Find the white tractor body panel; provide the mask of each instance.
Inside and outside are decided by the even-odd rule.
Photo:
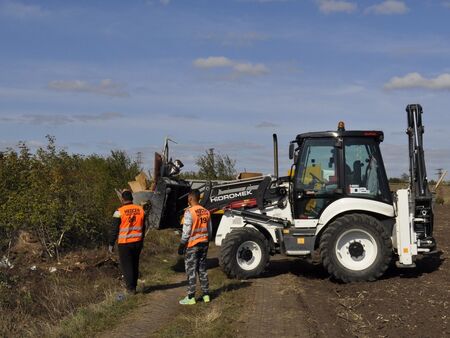
[[[297,228],[316,228],[319,220],[317,219],[295,219],[294,222],[294,227]]]
[[[334,202],[329,205],[322,213],[318,222],[316,231],[316,235],[334,218],[340,214],[351,211],[359,212],[364,211],[372,213],[379,214],[389,217],[395,217],[394,207],[389,204],[367,199],[355,198],[341,198]]]
[[[221,246],[221,244],[226,235],[234,229],[246,226],[255,228],[249,224],[246,225],[243,220],[242,217],[233,215],[229,212],[225,211],[223,215],[219,224],[217,233],[215,239],[215,243],[217,246]],[[276,205],[267,207],[263,211],[264,214],[270,216],[284,219],[288,220],[292,220],[291,208],[289,200],[286,196],[283,201],[284,203],[284,207],[280,208]],[[277,243],[276,231],[277,227],[269,224],[265,224],[264,226],[267,230],[275,243]],[[263,213],[257,207],[253,209],[249,209],[247,210],[258,214]],[[286,184],[286,190],[288,187]]]
[[[404,265],[413,265],[413,256],[417,255],[418,251],[417,244],[417,236],[414,230],[414,214],[410,207],[410,193],[409,189],[401,189],[397,191],[396,216],[396,222],[393,231],[393,245],[397,250],[399,258],[399,264]]]
[[[268,215],[289,220],[293,223],[295,228],[316,228],[315,234],[317,235],[330,221],[338,215],[350,211],[365,211],[390,217],[395,217],[394,206],[373,200],[357,198],[342,198],[329,205],[323,212],[320,219],[292,219],[291,209],[288,201],[286,199],[286,207],[282,209],[275,206],[268,207],[262,211]],[[221,219],[215,239],[215,244],[219,247],[227,234],[235,228],[239,228],[244,226],[251,227],[250,223],[246,226],[241,216],[235,216],[226,211]],[[264,226],[270,234],[274,242],[277,243],[276,231],[276,227],[266,223]],[[256,213],[261,213],[260,209],[254,209],[247,210]]]
[[[245,224],[242,217],[233,215],[229,212],[225,211],[222,217],[216,234],[215,241],[216,246],[221,246],[223,240],[229,232],[230,233],[233,229],[245,227],[249,227],[254,228],[251,224]],[[277,227],[269,224],[265,224],[264,227],[269,233],[271,237],[275,243],[277,242],[276,231]],[[262,213],[257,209],[252,210],[252,212],[257,213]],[[269,214],[269,212],[266,213]]]

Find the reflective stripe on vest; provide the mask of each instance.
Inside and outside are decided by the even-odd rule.
[[[192,218],[192,223],[191,234],[187,246],[189,248],[194,246],[199,243],[208,242],[208,226],[210,218],[210,214],[208,210],[199,205],[189,208]]]
[[[127,204],[118,209],[121,219],[121,223],[119,229],[118,244],[123,244],[137,242],[143,239],[143,235],[144,215],[144,211],[142,207],[137,205],[131,204]]]
[[[138,238],[142,237],[142,234],[130,234],[126,235],[119,235],[118,238]]]
[[[121,227],[120,232],[125,232],[135,230],[141,230],[144,228],[141,226],[133,226],[131,227],[122,228]]]

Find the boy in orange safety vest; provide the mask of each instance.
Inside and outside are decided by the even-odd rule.
[[[178,251],[179,256],[185,254],[185,267],[188,283],[188,295],[178,302],[183,305],[192,305],[196,303],[195,297],[196,285],[196,276],[198,272],[200,282],[203,293],[203,301],[206,303],[210,301],[209,290],[209,284],[206,265],[209,240],[211,232],[211,219],[209,211],[199,204],[200,194],[199,190],[195,189],[190,192],[188,196],[188,202],[189,206],[184,215],[183,228],[183,232]]]

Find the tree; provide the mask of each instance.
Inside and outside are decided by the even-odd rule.
[[[0,250],[6,248],[19,230],[30,231],[38,237],[49,256],[56,257],[61,249],[83,246],[94,246],[104,243],[110,224],[112,214],[118,203],[114,188],[125,188],[128,182],[139,173],[139,165],[123,151],[112,151],[110,156],[104,157],[96,155],[85,156],[76,154],[70,154],[64,150],[58,150],[53,137],[48,136],[48,146],[39,148],[33,155],[24,143],[19,144],[19,152],[11,148],[4,152],[0,158],[0,220]]]
[[[227,180],[234,179],[237,174],[235,166],[236,161],[232,159],[227,155],[223,155],[214,153],[214,149],[209,149],[205,154],[201,155],[197,158],[195,162],[199,169],[198,174],[198,179],[212,180]]]

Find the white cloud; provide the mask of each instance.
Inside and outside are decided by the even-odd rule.
[[[394,0],[387,0],[383,2],[369,7],[365,10],[365,13],[372,13],[381,15],[385,15],[402,14],[406,13],[409,9],[406,4],[402,1]]]
[[[327,14],[338,12],[351,13],[357,10],[357,4],[352,2],[347,1],[331,0],[318,0],[319,9],[322,13]]]
[[[243,75],[254,76],[258,76],[263,75],[269,73],[269,70],[264,64],[260,63],[255,64],[247,62],[241,62],[235,61],[223,56],[217,56],[215,57],[199,58],[193,61],[193,65],[198,68],[208,69],[219,68],[228,68],[232,71],[235,76]]]
[[[78,92],[91,93],[109,96],[116,97],[125,97],[129,95],[124,89],[122,84],[116,83],[110,79],[101,80],[99,84],[91,84],[85,81],[79,80],[58,80],[52,81],[48,84],[48,88],[53,90],[71,92]]]
[[[40,6],[36,5],[29,5],[14,1],[3,1],[0,5],[0,14],[4,16],[17,18],[19,19],[36,18],[40,18],[50,13],[45,10]]]
[[[434,78],[424,78],[420,73],[415,72],[413,73],[409,73],[402,77],[394,77],[389,80],[384,86],[385,89],[393,90],[394,89],[419,88],[423,88],[433,90],[450,90],[450,73],[445,73],[441,74]]]
[[[450,1],[444,1],[443,3],[442,1],[442,6],[449,8],[450,8]]]
[[[160,0],[160,3],[163,5],[169,5],[171,0]]]
[[[218,56],[218,57],[197,58],[194,62],[194,66],[200,68],[212,68],[225,67],[229,67],[233,65],[233,63],[231,60],[227,58],[222,56]]]

